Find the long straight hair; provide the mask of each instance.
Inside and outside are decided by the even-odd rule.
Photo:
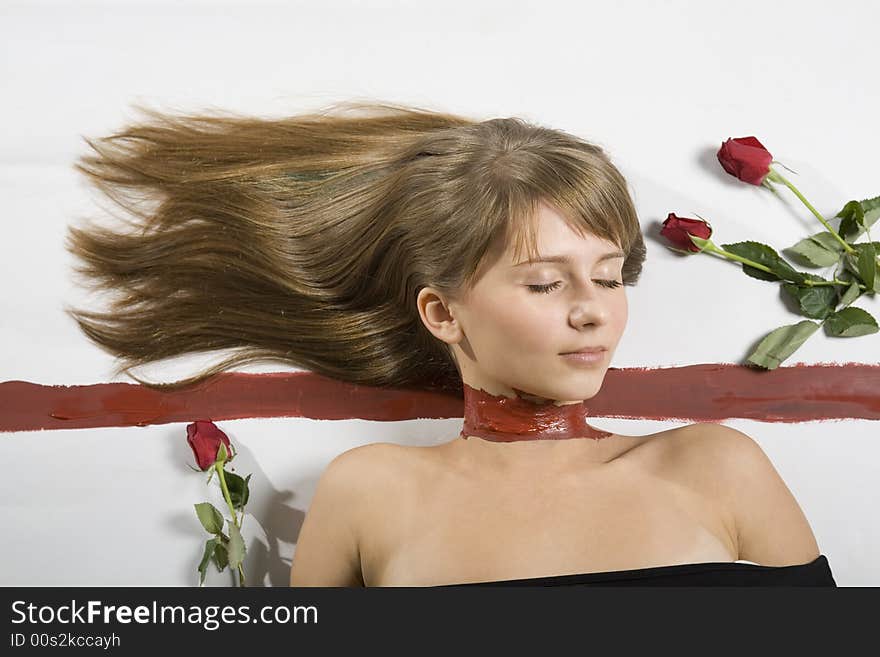
[[[80,261],[76,271],[115,297],[106,311],[65,308],[91,340],[122,361],[116,370],[153,389],[174,390],[194,385],[245,362],[280,361],[343,381],[367,385],[461,391],[461,377],[450,348],[424,327],[415,302],[419,289],[430,284],[454,299],[473,285],[512,239],[516,253],[536,257],[536,212],[541,201],[555,206],[574,230],[615,242],[625,253],[623,284],[636,284],[646,253],[639,222],[625,179],[600,147],[560,130],[540,126],[516,117],[481,120],[409,106],[378,102],[344,102],[310,113],[272,120],[228,114],[171,115],[139,107],[148,117],[100,140],[84,138],[94,152],[80,157],[74,167],[127,213],[123,230],[95,224],[69,228],[65,246]],[[232,349],[228,357],[188,378],[169,383],[148,382],[130,373],[130,369],[182,354]]]

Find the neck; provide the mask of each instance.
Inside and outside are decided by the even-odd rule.
[[[584,401],[557,406],[551,399],[540,402],[530,401],[525,393],[514,388],[515,398],[493,395],[463,383],[465,408],[463,429],[460,434],[461,438],[476,437],[495,442],[558,440],[577,438],[590,438],[596,440],[609,437],[614,434],[590,426],[585,419],[590,415]]]

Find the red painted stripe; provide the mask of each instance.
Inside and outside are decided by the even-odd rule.
[[[200,389],[180,392],[159,392],[137,384],[117,383],[71,386],[53,386],[13,380],[0,383],[0,432],[119,426],[139,426],[206,419],[214,421],[261,417],[304,417],[316,419],[358,419],[392,421],[425,418],[462,418],[463,399],[439,393],[373,388],[340,382],[309,372],[264,373],[222,373]],[[733,364],[705,364],[668,368],[609,368],[600,391],[589,403],[589,416],[660,420],[715,421],[737,418],[774,422],[797,422],[831,419],[880,419],[880,364],[832,363],[781,367],[769,371]]]

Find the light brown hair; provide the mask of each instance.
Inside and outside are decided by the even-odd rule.
[[[415,304],[418,291],[428,284],[457,299],[514,239],[515,253],[536,257],[534,215],[541,200],[557,207],[573,229],[615,242],[627,255],[623,267],[623,284],[636,284],[646,254],[639,221],[624,178],[601,148],[573,135],[514,117],[482,120],[391,103],[346,102],[311,113],[276,119],[210,114],[172,115],[141,108],[150,118],[101,139],[84,139],[96,153],[82,156],[74,167],[129,213],[124,231],[94,224],[81,229],[70,225],[66,246],[81,263],[75,270],[116,297],[106,312],[66,309],[89,338],[124,362],[116,369],[150,388],[173,390],[190,386],[241,363],[278,360],[343,381],[374,386],[461,390],[460,376],[450,350],[424,327]],[[216,365],[175,383],[150,383],[130,373],[131,368],[182,354],[227,349],[237,350]]]

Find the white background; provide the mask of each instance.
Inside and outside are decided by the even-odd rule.
[[[734,264],[710,256],[678,257],[656,235],[668,212],[711,220],[716,244],[753,239],[781,249],[822,228],[796,198],[741,183],[722,171],[714,154],[727,137],[753,135],[798,175],[786,174],[825,217],[832,217],[846,201],[880,195],[876,26],[880,20],[878,4],[866,1],[818,2],[562,2],[556,1],[322,2],[0,2],[0,192],[4,203],[0,244],[0,379],[46,384],[89,384],[110,381],[114,360],[83,336],[60,308],[83,297],[71,278],[72,260],[61,246],[67,223],[96,212],[95,195],[71,165],[88,148],[81,136],[102,137],[134,117],[133,101],[173,112],[216,108],[274,117],[348,99],[375,99],[420,105],[482,118],[516,115],[580,135],[604,147],[630,182],[646,236],[648,257],[640,285],[628,290],[631,319],[611,366],[676,366],[696,363],[741,362],[765,332],[800,319],[783,305],[779,286],[745,277]],[[193,461],[183,423],[143,427],[10,433],[0,436],[1,585],[194,585],[205,536],[191,507],[215,495],[185,464]],[[286,586],[298,528],[322,469],[340,451],[373,441],[428,445],[456,437],[462,420],[379,422],[280,418],[219,422],[239,449],[236,473],[253,473],[245,568],[251,584]],[[877,512],[880,451],[877,422],[856,420],[779,424],[732,419],[725,421],[759,441],[801,504],[840,585],[880,585],[880,523]],[[880,336],[832,340],[819,331],[787,362],[880,362]],[[599,418],[595,426],[639,436],[683,423]],[[189,374],[205,362],[196,359],[140,373],[163,381]],[[212,572],[207,585],[230,585],[230,574]],[[880,317],[876,298],[855,303]],[[246,371],[278,371],[273,365]]]

